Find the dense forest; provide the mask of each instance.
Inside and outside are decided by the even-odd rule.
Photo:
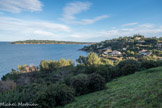
[[[76,107],[80,108],[91,107],[89,108],[99,107],[103,108],[108,107],[142,107],[146,108],[153,107],[160,107],[162,99],[162,84],[161,80],[162,74],[161,46],[162,38],[146,38],[140,35],[136,35],[131,37],[126,37],[110,40],[108,40],[85,47],[81,50],[90,51],[87,57],[83,56],[78,57],[76,65],[70,60],[61,59],[56,61],[57,60],[41,60],[39,66],[29,65],[18,65],[16,69],[12,69],[10,73],[8,73],[1,78],[0,85],[0,102],[3,102],[1,106],[7,106],[6,102],[7,103],[13,103],[12,107],[13,106],[21,107],[27,104],[41,108],[50,108],[59,107],[76,108]],[[112,59],[113,58],[119,58],[121,59]]]
[[[92,42],[81,42],[67,41],[62,41],[48,40],[27,40],[23,41],[19,41],[11,42],[11,44],[95,44]]]

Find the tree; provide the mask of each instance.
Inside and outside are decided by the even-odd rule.
[[[106,85],[105,80],[101,75],[94,73],[92,74],[90,74],[89,77],[89,88],[90,92],[97,91],[101,90],[105,88],[105,83]]]
[[[87,60],[88,58],[88,65],[96,65],[101,64],[100,59],[97,54],[93,53],[89,53],[88,56]]]
[[[85,74],[79,74],[75,76],[71,79],[71,85],[75,90],[77,95],[80,95],[85,94],[89,92],[88,88],[89,82],[88,76]]]
[[[116,67],[117,69],[116,73],[118,73],[116,75],[118,76],[131,74],[139,70],[140,66],[140,63],[137,61],[132,59],[128,59],[128,60],[121,61]]]
[[[52,84],[46,89],[48,90],[38,92],[38,96],[35,101],[37,103],[38,103],[41,108],[53,108],[57,106],[61,106],[66,104],[74,100],[74,90],[66,85],[61,83],[55,83],[57,84]]]

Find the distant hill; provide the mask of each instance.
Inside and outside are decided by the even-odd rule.
[[[160,108],[162,105],[162,80],[162,67],[159,67],[150,69],[140,72],[136,72],[136,73],[131,75],[125,76],[115,79],[107,84],[107,89],[100,91],[77,97],[76,97],[75,101],[71,103],[66,105],[62,108]]]
[[[101,41],[101,42],[88,46],[86,46],[83,48],[81,50],[98,53],[101,57],[110,58],[118,58],[122,59],[128,57],[133,57],[138,58],[142,56],[151,56],[156,55],[154,56],[162,57],[162,37],[158,38],[154,37],[145,37],[142,35],[133,35],[135,36],[125,37],[121,37],[110,40]]]
[[[63,41],[49,40],[27,40],[23,41],[19,41],[11,42],[11,44],[95,44],[92,42],[81,42],[67,41]]]

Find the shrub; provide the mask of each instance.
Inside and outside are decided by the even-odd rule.
[[[4,75],[3,76],[1,79],[3,80],[1,81],[11,80],[16,81],[19,77],[20,72],[17,71],[13,69],[12,68],[11,72]]]
[[[90,92],[97,91],[101,90],[105,88],[105,83],[106,85],[105,80],[101,75],[93,73],[94,74],[90,74],[89,77],[89,88]]]
[[[87,75],[85,74],[79,74],[75,76],[71,79],[71,85],[75,90],[77,95],[81,95],[89,92],[88,88],[89,80]]]
[[[126,75],[134,73],[140,69],[140,63],[139,62],[135,60],[129,59],[130,60],[125,60],[120,62],[116,67],[117,68],[116,73],[116,77],[123,75]]]
[[[39,92],[38,99],[37,97],[36,101],[40,106],[41,107],[42,107],[46,108],[44,107],[52,108],[57,106],[61,106],[66,104],[74,100],[74,91],[73,89],[69,87],[64,84],[60,83],[56,83],[58,84],[51,84],[47,89],[45,92]]]
[[[158,60],[157,63],[158,66],[162,66],[162,60]]]
[[[0,81],[0,92],[11,90],[16,88],[16,83],[12,81]]]
[[[112,66],[108,65],[99,65],[101,66],[97,66],[99,67],[97,68],[95,73],[96,73],[100,75],[104,78],[105,78],[106,83],[107,82],[111,80],[112,76]]]
[[[155,61],[150,60],[146,60],[141,62],[141,67],[147,69],[151,68],[159,66],[157,65],[159,64]]]
[[[32,84],[27,86],[17,87],[16,89],[1,93],[0,94],[0,102],[12,103],[23,102],[33,103],[35,98],[37,98],[37,93],[38,91],[42,91],[43,88],[43,91],[46,87],[44,85]]]

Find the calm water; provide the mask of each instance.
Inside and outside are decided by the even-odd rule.
[[[75,62],[77,58],[81,55],[86,56],[88,55],[88,53],[83,51],[79,51],[79,49],[86,45],[62,45],[56,44],[34,45],[26,45],[14,44],[10,44],[6,42],[0,42],[0,78],[5,74],[11,71],[12,67],[13,69],[17,69],[17,65],[21,65],[26,64],[30,65],[31,64],[38,65],[40,64],[40,60],[58,60],[62,58],[69,59],[73,60]]]

